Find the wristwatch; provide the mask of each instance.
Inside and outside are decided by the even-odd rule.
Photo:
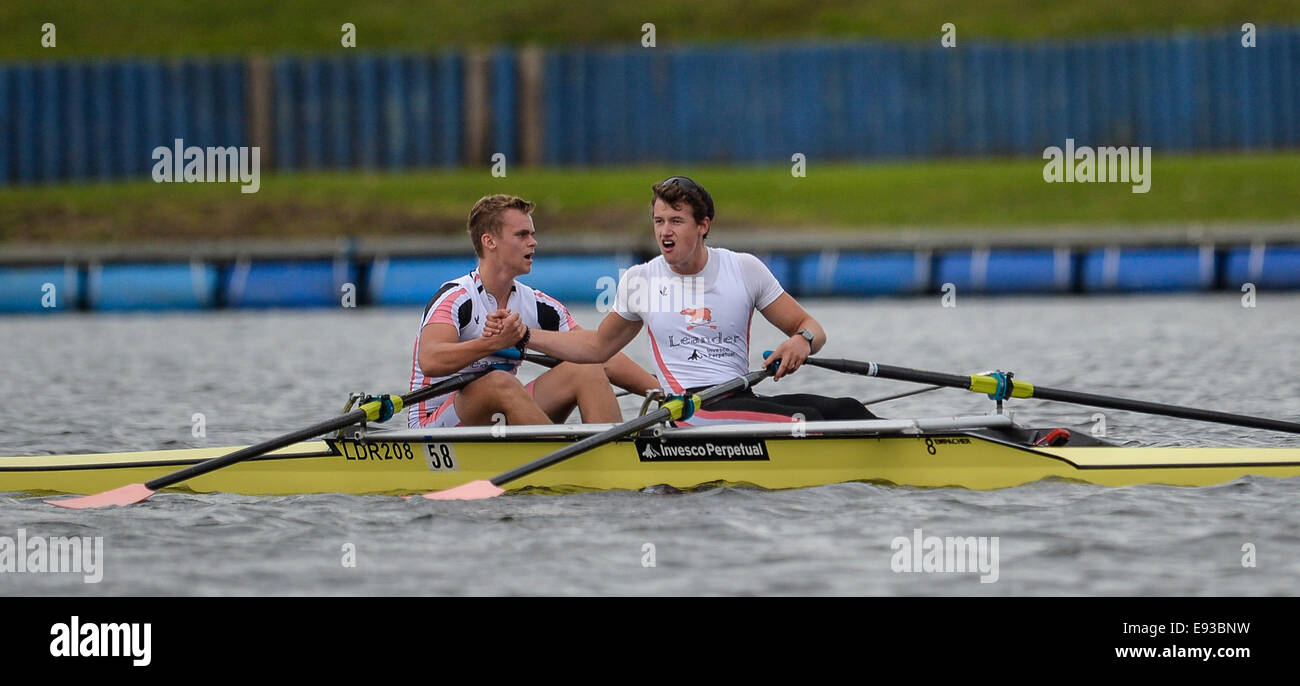
[[[802,329],[796,332],[807,340],[811,348],[814,341],[815,336],[810,330],[806,329]]]

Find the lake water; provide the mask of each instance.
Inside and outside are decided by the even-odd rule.
[[[138,507],[106,511],[59,511],[27,496],[0,495],[0,535],[104,536],[103,581],[87,585],[76,575],[0,573],[0,595],[353,594],[1157,594],[1226,595],[1293,594],[1300,571],[1300,479],[1245,478],[1225,485],[1195,489],[1158,486],[1111,488],[1052,481],[988,492],[851,483],[787,491],[717,488],[687,493],[605,492],[559,496],[519,495],[472,503],[406,502],[383,496],[318,495],[289,497],[159,494]],[[135,450],[254,443],[338,413],[349,391],[403,392],[420,311],[413,308],[0,318],[0,455]],[[804,302],[831,335],[825,355],[959,373],[1001,368],[1037,384],[1295,420],[1300,418],[1300,295],[1261,294],[1253,310],[1230,293],[1139,297],[959,299],[955,308],[942,307],[938,298]],[[980,584],[979,574],[910,574],[891,571],[894,538],[922,535],[999,538],[997,582]],[[1158,445],[1300,445],[1294,436],[1106,410],[1107,434],[1114,441]],[[809,367],[761,392],[813,392],[869,398],[909,389],[907,384],[841,375]],[[983,396],[944,389],[873,408],[885,416],[985,413],[992,404]],[[1092,427],[1098,409],[1015,400],[1015,417],[1022,422]],[[759,318],[754,325],[754,361],[782,337]],[[642,336],[627,351],[647,367],[650,359]],[[594,310],[576,310],[578,322],[593,327],[602,316]],[[206,438],[191,436],[194,414],[205,416]],[[1256,549],[1256,567],[1242,566],[1244,544]],[[342,564],[350,543],[356,566]]]

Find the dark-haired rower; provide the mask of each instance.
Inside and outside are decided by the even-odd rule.
[[[706,190],[688,177],[674,176],[653,186],[652,219],[660,256],[628,270],[620,279],[614,309],[596,330],[562,332],[542,331],[532,333],[528,346],[561,359],[590,363],[603,362],[619,352],[646,326],[662,389],[669,394],[692,393],[748,373],[750,361],[750,323],[755,310],[789,337],[774,350],[773,358],[781,361],[774,379],[793,373],[827,341],[822,326],[782,288],[769,269],[754,255],[706,246],[714,211],[713,200]],[[797,414],[807,421],[872,418],[872,414],[856,399],[804,394],[762,396],[746,391],[715,402],[683,423],[697,425],[743,421],[787,421]]]

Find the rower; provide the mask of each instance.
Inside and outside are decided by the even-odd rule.
[[[782,287],[762,261],[750,254],[705,246],[715,213],[712,197],[703,187],[687,177],[674,176],[652,186],[652,223],[661,256],[626,271],[619,283],[613,310],[595,331],[567,332],[535,332],[527,345],[559,359],[591,363],[611,359],[636,336],[643,324],[647,326],[651,350],[665,394],[690,394],[749,372],[750,321],[756,310],[787,336],[769,359],[780,361],[774,376],[777,381],[799,369],[807,358],[825,345],[827,337],[821,325]],[[807,394],[759,396],[748,390],[717,401],[680,424],[699,425],[745,421],[785,421],[801,415],[806,421],[874,418],[858,400]]]
[[[511,425],[562,423],[576,406],[584,422],[622,422],[621,412],[610,385],[611,381],[639,395],[660,386],[655,378],[624,355],[613,355],[601,364],[561,363],[525,386],[515,378],[520,361],[492,355],[511,346],[523,351],[531,335],[541,331],[567,332],[580,329],[561,302],[514,279],[530,272],[538,243],[531,214],[536,204],[512,195],[492,195],[481,198],[469,213],[468,229],[478,260],[478,267],[468,274],[443,284],[426,306],[413,353],[412,391],[452,375],[497,368],[461,389],[411,406],[407,421],[411,428],[493,424],[503,418]]]

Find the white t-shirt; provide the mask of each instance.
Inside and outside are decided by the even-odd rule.
[[[424,375],[419,363],[420,352],[419,347],[420,334],[425,326],[434,323],[448,324],[456,328],[461,342],[482,337],[487,315],[503,308],[519,314],[523,323],[531,328],[555,331],[566,331],[579,328],[562,303],[515,280],[504,308],[499,307],[494,297],[486,292],[477,269],[471,273],[444,284],[427,304],[414,346],[410,390],[415,390],[449,377],[429,377]],[[411,406],[408,411],[408,426],[417,428],[425,418],[434,413],[452,393],[447,393]],[[490,356],[475,361],[456,374],[482,370],[492,365],[504,363],[512,365],[511,373],[516,373],[521,361]]]
[[[652,353],[665,392],[680,393],[685,389],[719,384],[749,372],[749,340],[752,315],[775,301],[784,291],[767,266],[755,256],[719,248],[707,248],[708,258],[704,269],[696,275],[681,275],[672,270],[662,256],[629,269],[620,279],[613,311],[628,320],[646,322]]]

